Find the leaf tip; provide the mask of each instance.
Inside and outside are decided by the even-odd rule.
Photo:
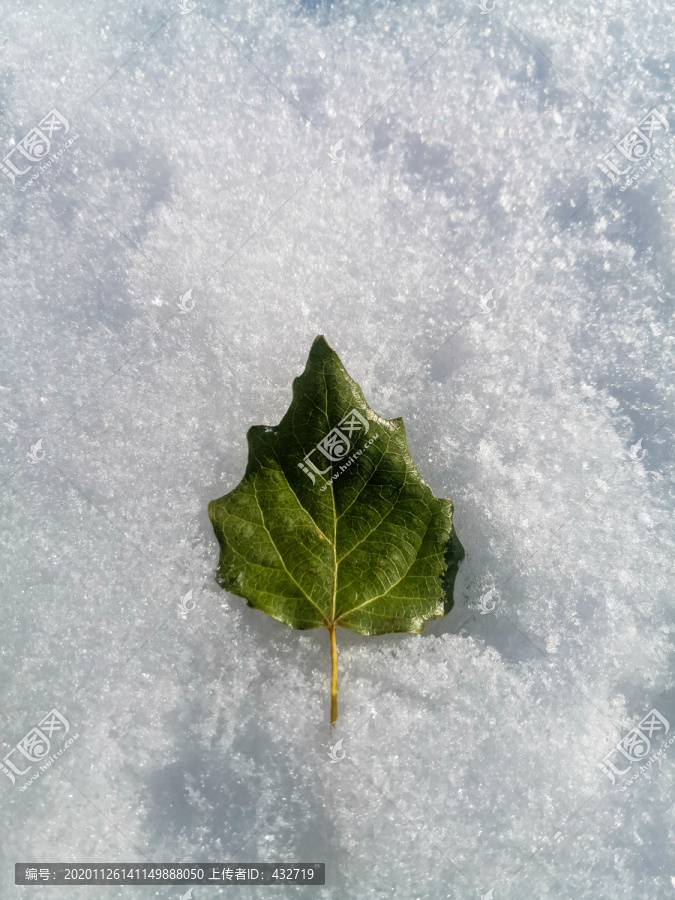
[[[331,356],[337,356],[336,352],[329,344],[324,335],[321,334],[316,336],[310,349],[309,360]]]

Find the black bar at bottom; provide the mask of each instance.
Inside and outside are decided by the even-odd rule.
[[[15,863],[15,885],[21,885],[133,885],[276,885],[325,885],[325,863],[288,863],[128,863]]]

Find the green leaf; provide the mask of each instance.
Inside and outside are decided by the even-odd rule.
[[[427,620],[443,617],[452,607],[455,576],[465,553],[453,528],[453,505],[449,499],[437,499],[421,477],[408,450],[403,420],[384,420],[369,408],[363,395],[323,336],[316,337],[304,373],[293,381],[293,401],[278,426],[252,426],[248,432],[249,458],[244,478],[234,490],[209,504],[208,512],[221,548],[217,582],[225,589],[248,600],[248,604],[299,630],[325,626],[330,632],[333,665],[331,723],[337,716],[337,661],[335,629],[338,625],[364,635],[422,631]]]

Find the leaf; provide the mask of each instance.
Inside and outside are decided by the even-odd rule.
[[[225,589],[248,600],[248,604],[299,630],[325,626],[330,633],[332,665],[331,724],[337,717],[337,656],[335,630],[338,625],[364,635],[422,631],[427,620],[439,618],[451,611],[456,572],[465,552],[453,528],[453,505],[449,499],[436,499],[421,477],[408,450],[403,420],[383,420],[368,406],[363,395],[323,336],[316,337],[304,373],[293,381],[293,401],[278,426],[252,426],[248,432],[249,458],[244,478],[234,490],[209,504],[208,512],[221,548],[217,581]]]

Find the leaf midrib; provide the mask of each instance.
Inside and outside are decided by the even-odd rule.
[[[335,621],[337,593],[337,579],[339,563],[337,559],[337,519],[334,489],[334,484],[332,479],[330,485],[333,516],[333,539],[332,543],[333,549],[333,593],[332,604],[331,627],[334,627]],[[322,375],[324,386],[324,400],[326,421],[328,422],[328,390],[325,369],[326,365],[324,360],[322,367]],[[333,465],[331,460],[331,479],[333,474]]]
[[[259,502],[255,480],[253,478],[252,483],[256,504],[260,512],[262,524],[280,560],[282,567],[288,576],[307,599],[311,605],[315,607],[322,617],[325,623],[326,619],[325,614],[304,589],[296,580],[291,573],[286,567],[284,560],[266,524],[263,510]]]

